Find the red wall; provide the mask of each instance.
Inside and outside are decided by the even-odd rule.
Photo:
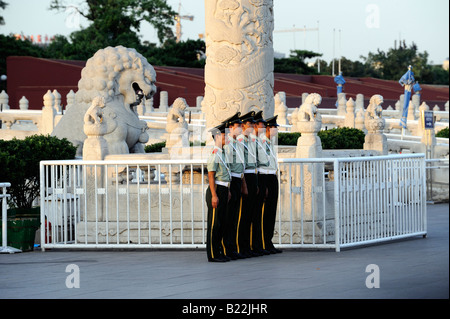
[[[61,95],[62,104],[66,105],[66,95],[70,90],[77,91],[82,69],[85,65],[85,61],[71,61],[53,60],[28,57],[18,57],[12,56],[7,58],[7,92],[9,96],[9,104],[11,108],[19,109],[19,100],[24,96],[29,100],[30,109],[41,109],[43,105],[43,96],[50,88],[52,92],[55,88]],[[154,98],[154,108],[159,106],[159,92],[168,91],[170,106],[177,97],[185,98],[189,106],[195,106],[197,96],[204,96],[204,70],[178,67],[162,67],[154,66],[157,73],[157,83],[158,91]],[[301,96],[302,92],[311,93],[315,92],[322,95],[322,107],[334,107],[336,100],[336,85],[332,76],[312,76],[275,73],[275,93],[281,91],[286,92],[287,104],[291,107],[298,107],[301,103]],[[395,81],[389,81],[370,78],[346,78],[346,83],[344,88],[347,98],[351,97],[355,100],[358,93],[364,94],[367,106],[369,98],[375,94],[381,94],[385,99],[384,107],[394,106],[404,89]],[[422,99],[432,108],[437,104],[442,110],[449,97],[449,86],[433,86],[421,84],[422,90]]]

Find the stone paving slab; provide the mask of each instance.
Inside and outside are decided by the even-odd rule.
[[[205,250],[151,250],[92,251],[64,250],[38,251],[14,254],[0,254],[0,299],[180,299],[184,300],[207,299],[259,300],[264,299],[449,299],[449,204],[428,205],[428,236],[352,249],[340,251],[286,250],[280,254],[222,263],[207,263]],[[365,271],[370,263],[378,266],[380,277],[380,288],[367,288],[366,279],[375,273]],[[79,270],[79,288],[67,288],[66,283],[72,284],[73,271],[66,272],[67,265],[76,265]]]

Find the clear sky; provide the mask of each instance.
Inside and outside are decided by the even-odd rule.
[[[275,51],[288,55],[292,49],[305,49],[323,53],[323,59],[329,61],[335,56],[343,56],[352,60],[358,60],[361,55],[366,56],[370,52],[375,52],[379,49],[385,51],[394,46],[394,41],[402,38],[409,46],[413,41],[417,44],[420,52],[427,51],[430,55],[429,60],[436,64],[440,64],[449,57],[449,0],[443,0],[319,0],[274,0],[275,24],[275,31],[297,28],[318,28],[321,31],[274,33],[274,45]],[[0,27],[1,34],[20,33],[37,36],[38,34],[51,36],[57,34],[68,35],[77,29],[77,22],[69,12],[60,13],[48,10],[51,0],[4,0],[9,4],[6,9],[0,11],[5,20],[6,24]],[[194,15],[194,21],[182,20],[183,39],[197,39],[199,34],[204,32],[204,0],[182,0],[181,15]],[[155,30],[148,23],[144,23],[141,31],[142,39],[154,42],[158,42]],[[177,11],[180,0],[168,0],[169,4]],[[79,5],[82,0],[66,0],[67,4]],[[85,27],[89,24],[81,18],[80,25]]]

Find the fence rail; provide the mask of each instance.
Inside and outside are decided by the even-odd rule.
[[[205,242],[207,207],[204,199],[207,186],[206,160],[165,161],[157,160],[125,161],[41,161],[41,225],[52,225],[41,228],[41,249],[69,247],[76,248],[205,248]],[[316,159],[280,159],[278,172],[279,186],[279,197],[277,217],[273,241],[276,247],[341,249],[347,247],[413,236],[426,235],[426,198],[425,159],[423,154],[372,157]]]

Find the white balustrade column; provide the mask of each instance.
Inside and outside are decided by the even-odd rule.
[[[54,96],[50,90],[49,89],[45,95],[44,95],[43,99],[44,103],[44,107],[42,109],[42,119],[40,129],[40,133],[45,135],[47,134],[51,134],[53,130],[55,125],[55,121],[56,111],[54,108],[54,103],[55,99]]]
[[[9,97],[7,93],[3,90],[2,91],[0,94],[0,104],[1,110],[6,110],[10,109],[9,104],[8,106],[9,101]]]
[[[53,90],[54,102],[54,106],[56,113],[60,113],[62,112],[61,97],[60,93],[55,89]]]
[[[66,107],[66,111],[67,110],[72,106],[75,104],[75,92],[74,94],[73,90],[70,90],[68,94],[66,96],[67,103]]]
[[[19,106],[20,110],[28,110],[29,108],[29,102],[24,95],[20,100],[19,102]]]
[[[160,94],[160,102],[159,111],[162,112],[168,112],[169,105],[168,104],[168,92],[166,91],[162,91]]]

